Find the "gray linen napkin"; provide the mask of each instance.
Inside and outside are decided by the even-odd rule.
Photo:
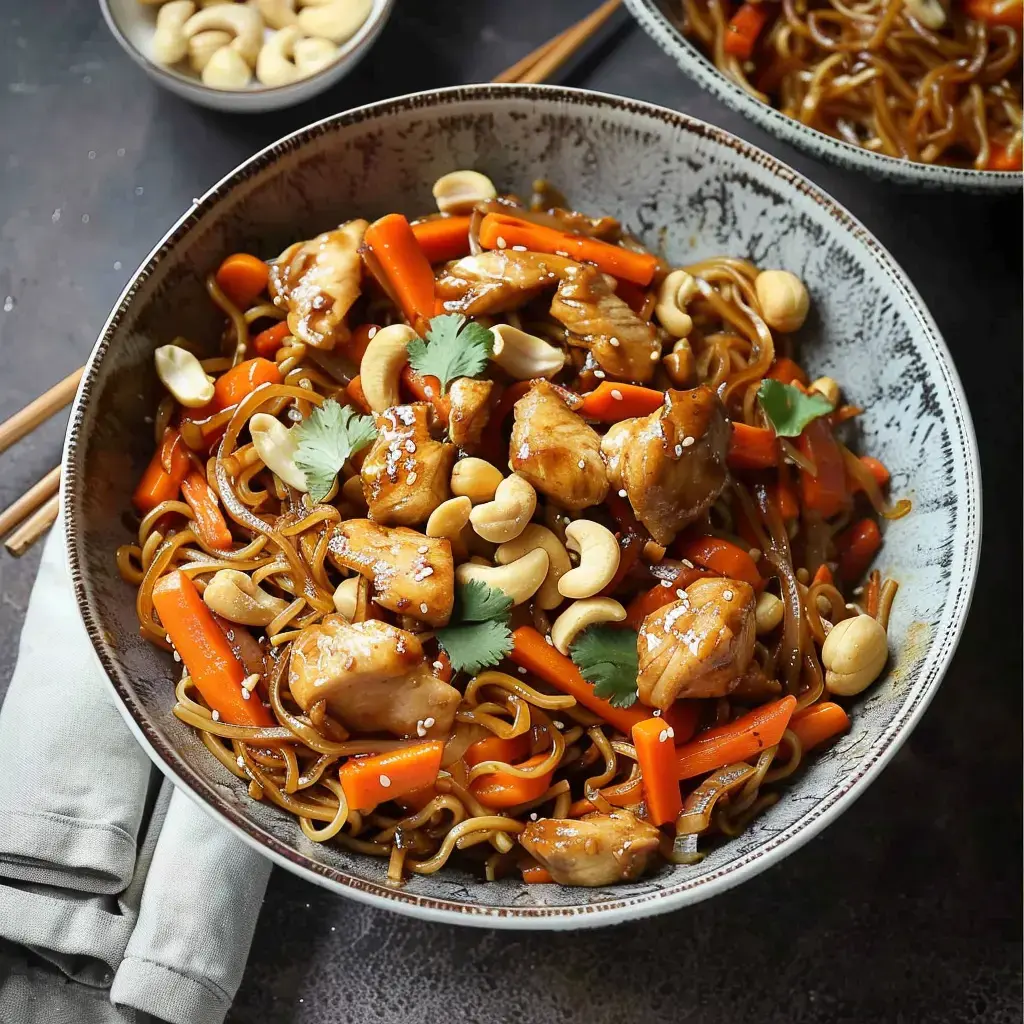
[[[79,617],[64,559],[63,532],[58,527],[48,537],[22,636],[18,660],[0,716],[0,1024],[141,1024],[150,1015],[173,1024],[220,1024],[238,988],[271,864],[220,826],[155,771],[123,722]]]

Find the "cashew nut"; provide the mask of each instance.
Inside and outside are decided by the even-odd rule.
[[[301,37],[298,26],[290,25],[271,34],[260,50],[256,64],[256,76],[261,83],[268,86],[280,86],[289,84],[300,79],[300,72],[292,58],[294,54],[294,45]]]
[[[367,345],[360,364],[360,378],[365,397],[372,411],[379,413],[400,403],[399,383],[401,371],[408,361],[407,346],[419,336],[412,328],[403,324],[393,324],[377,331]]]
[[[198,358],[191,352],[175,344],[169,344],[156,349],[154,359],[157,375],[166,388],[180,404],[188,408],[199,408],[210,402],[214,396],[214,381],[204,370]]]
[[[838,405],[840,396],[840,389],[838,383],[833,379],[829,377],[820,377],[811,383],[809,390],[820,394],[828,400],[834,409]]]
[[[195,12],[195,4],[190,0],[172,0],[163,5],[157,13],[155,31],[152,39],[151,50],[154,61],[164,65],[172,65],[182,60],[188,51],[188,35],[183,28]]]
[[[554,376],[564,367],[566,357],[564,351],[539,338],[507,324],[498,324],[490,329],[494,339],[492,359],[513,378],[523,380]]]
[[[213,54],[221,48],[229,45],[232,40],[231,34],[220,30],[209,30],[197,33],[188,40],[188,53],[190,66],[198,73],[202,73]]]
[[[293,488],[304,493],[309,489],[304,472],[295,463],[298,442],[295,434],[275,417],[265,413],[258,413],[251,417],[248,424],[254,447],[262,460],[280,479]]]
[[[754,282],[756,295],[761,308],[762,316],[770,328],[785,333],[797,331],[803,324],[809,311],[809,295],[803,282],[795,275],[787,271],[779,270],[768,270],[760,272]]]
[[[479,172],[471,170],[457,170],[444,175],[436,181],[433,187],[433,194],[439,210],[443,213],[460,214],[469,213],[478,202],[495,199],[498,193],[490,178]]]
[[[674,385],[679,388],[689,388],[693,383],[696,371],[696,364],[691,345],[687,338],[680,338],[675,343],[671,352],[662,358],[662,364]]]
[[[533,486],[524,478],[515,473],[501,481],[496,490],[492,501],[474,507],[470,514],[470,522],[475,532],[484,539],[496,543],[502,543],[512,540],[521,534],[532,517],[536,508],[537,496]]]
[[[878,678],[888,658],[887,636],[884,627],[872,616],[860,614],[836,623],[829,633],[822,648],[822,663],[826,670],[825,687],[831,693],[843,696],[850,696],[860,693]]]
[[[654,312],[662,326],[675,338],[686,338],[692,330],[693,324],[691,316],[686,312],[687,305],[698,290],[695,278],[684,270],[674,270],[666,276],[659,287]]]
[[[621,550],[613,533],[604,526],[591,520],[575,520],[566,527],[566,546],[580,555],[580,564],[563,575],[559,580],[558,588],[563,597],[577,599],[590,598],[597,594],[611,582],[618,568]]]
[[[333,600],[337,612],[350,621],[354,621],[356,613],[361,577],[357,575],[344,580],[339,584],[334,593]]]
[[[318,38],[304,38],[294,44],[294,60],[301,77],[309,77],[334,62],[338,54],[338,47],[328,39]]]
[[[453,556],[458,557],[465,554],[465,545],[462,540],[462,532],[469,521],[472,504],[467,496],[457,496],[443,502],[430,514],[424,531],[427,537],[448,539],[452,546]]]
[[[247,573],[233,569],[220,569],[212,578],[203,592],[203,600],[213,612],[232,622],[252,626],[266,626],[287,608],[288,602],[270,594],[254,583]]]
[[[551,629],[551,639],[555,648],[563,655],[568,655],[570,646],[577,635],[591,625],[604,622],[622,622],[626,617],[626,609],[617,601],[610,598],[590,598],[573,602],[554,622]]]
[[[548,555],[542,548],[535,548],[520,558],[504,566],[489,566],[472,563],[464,563],[456,568],[455,577],[458,583],[467,583],[473,580],[478,580],[493,588],[500,590],[512,599],[514,605],[522,604],[532,596],[542,584],[548,572]]]
[[[250,66],[242,56],[229,44],[214,51],[207,61],[201,76],[203,83],[213,88],[225,90],[242,90],[248,86],[252,77]]]
[[[543,610],[549,610],[557,607],[564,600],[558,590],[558,582],[561,576],[572,568],[566,549],[556,534],[546,527],[538,524],[529,523],[517,538],[499,545],[494,556],[496,562],[503,565],[514,561],[534,548],[543,548],[547,553],[549,560],[548,573],[536,596],[536,605]]]
[[[373,0],[334,0],[334,2],[305,7],[298,15],[298,24],[304,35],[325,38],[337,44],[343,43],[356,34],[371,12]]]
[[[784,611],[784,605],[780,598],[769,592],[765,591],[758,597],[755,607],[755,618],[756,634],[761,635],[772,632],[782,622]]]
[[[479,504],[493,500],[497,489],[503,478],[501,471],[485,460],[473,456],[459,460],[453,467],[449,486],[454,495],[468,497],[473,504]]]
[[[297,23],[297,17],[295,10],[295,0],[255,0],[255,5],[267,26],[273,30],[278,30]]]
[[[256,9],[243,4],[218,4],[206,8],[191,16],[185,24],[183,30],[186,37],[191,37],[199,32],[211,29],[219,29],[231,33],[233,37],[230,48],[238,53],[250,68],[254,67],[263,41],[263,20]]]

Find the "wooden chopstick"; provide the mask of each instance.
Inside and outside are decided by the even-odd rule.
[[[601,28],[620,6],[620,0],[607,0],[593,12],[522,58],[493,79],[497,83],[514,82],[541,83],[563,66]],[[56,467],[0,514],[0,537],[13,530],[5,545],[10,554],[20,556],[54,523],[57,514],[60,467]],[[6,421],[0,425],[0,452],[4,451],[72,401],[85,367],[74,372]]]

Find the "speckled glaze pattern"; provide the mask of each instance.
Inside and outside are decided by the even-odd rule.
[[[918,186],[979,192],[1020,192],[1024,178],[1020,173],[991,172],[911,162],[872,152],[832,137],[801,123],[753,97],[723,74],[681,31],[667,13],[669,8],[678,9],[680,0],[625,0],[626,5],[643,28],[686,74],[733,109],[778,137],[817,158],[866,173],[872,177]]]
[[[601,925],[668,910],[718,893],[783,858],[848,806],[899,747],[937,689],[965,621],[975,575],[980,537],[980,481],[973,427],[949,353],[915,291],[881,245],[836,203],[783,164],[724,132],[667,109],[594,93],[543,86],[473,86],[405,97],[358,109],[313,125],[264,150],[219,183],[178,222],[141,267],[117,303],[93,351],[69,424],[63,489],[69,562],[83,618],[129,723],[158,765],[208,810],[285,867],[348,896],[426,918],[494,927],[570,928]],[[383,862],[305,840],[291,816],[253,800],[172,714],[175,663],[139,638],[131,588],[119,580],[113,550],[130,535],[122,519],[134,482],[152,453],[149,416],[159,395],[151,352],[178,333],[215,346],[222,322],[204,291],[204,277],[228,251],[248,250],[270,258],[288,244],[351,216],[428,210],[434,178],[460,165],[478,167],[506,188],[525,192],[539,174],[563,185],[579,207],[617,215],[654,245],[662,238],[673,263],[725,252],[796,271],[809,285],[814,310],[801,335],[810,370],[839,378],[849,399],[867,407],[862,442],[892,469],[894,493],[912,498],[913,515],[888,526],[879,565],[903,584],[893,612],[891,671],[854,708],[851,732],[801,772],[782,799],[737,840],[721,845],[696,867],[667,867],[637,883],[610,889],[568,889],[507,879],[491,885],[453,866],[395,889],[385,886]]]

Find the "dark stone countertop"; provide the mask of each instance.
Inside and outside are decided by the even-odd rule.
[[[847,815],[784,863],[714,900],[666,916],[608,930],[558,934],[485,932],[425,924],[345,901],[279,870],[273,874],[244,981],[228,1020],[237,1024],[376,1022],[722,1022],[1009,1022],[1021,1019],[1020,755],[1021,751],[1021,199],[915,192],[819,164],[769,137],[697,89],[636,27],[627,27],[564,76],[567,82],[674,106],[725,127],[793,164],[844,203],[886,244],[924,296],[957,359],[979,436],[985,489],[985,537],[974,607],[952,669],[919,728],[880,779]],[[0,168],[0,420],[84,361],[114,299],[148,249],[191,200],[259,146],[330,112],[404,92],[488,78],[592,8],[594,0],[429,3],[402,0],[372,54],[352,76],[305,106],[271,115],[230,116],[197,109],[152,85],[118,48],[93,2],[38,0],[0,10]],[[9,677],[39,551],[17,561],[0,553],[0,696]],[[0,508],[58,462],[64,421],[60,416],[1,457]]]

